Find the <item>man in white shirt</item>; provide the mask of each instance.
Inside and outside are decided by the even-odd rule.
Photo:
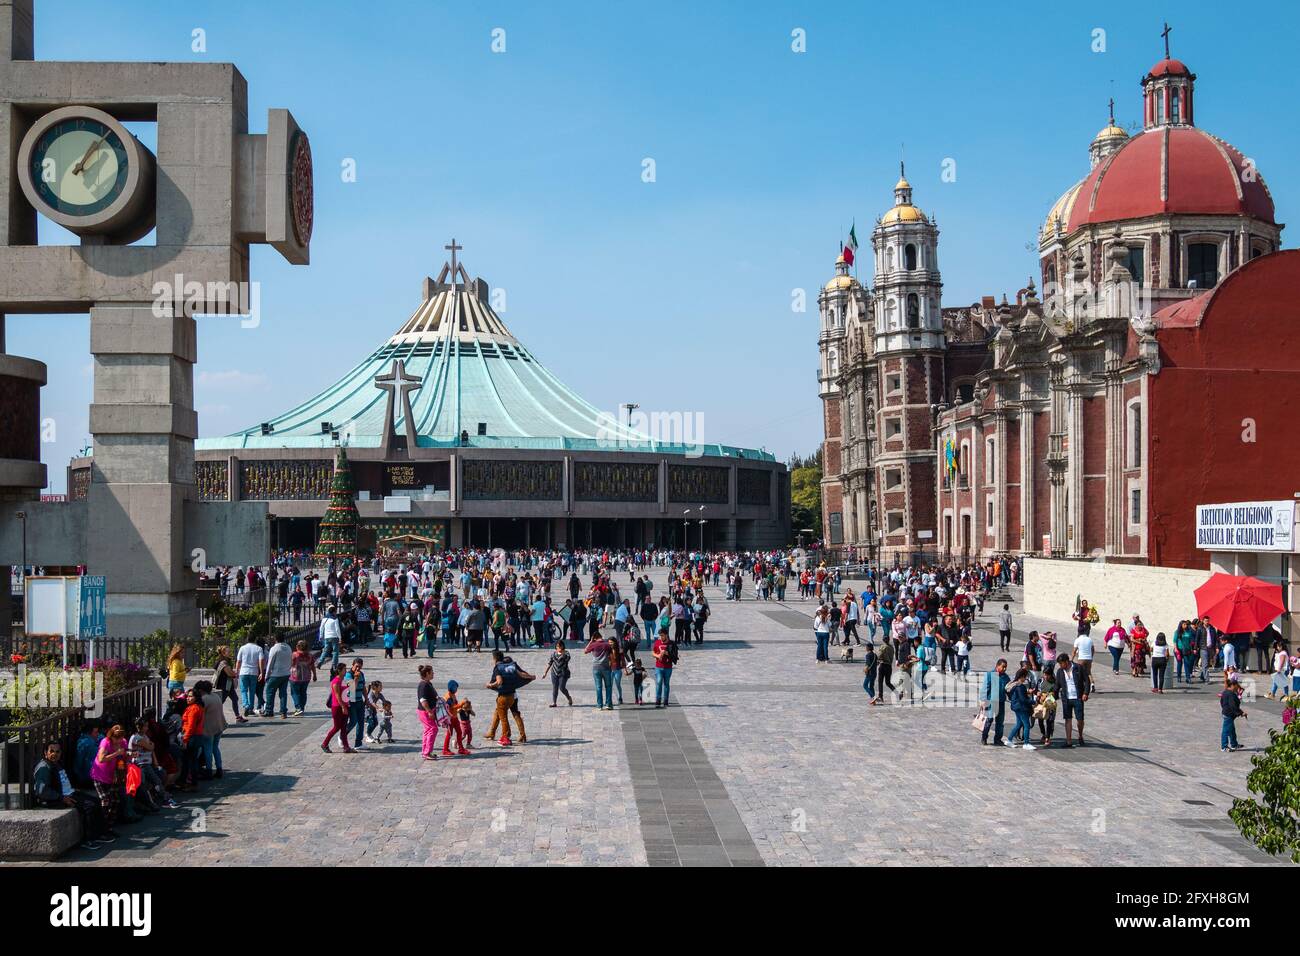
[[[241,701],[245,714],[255,711],[254,702],[258,686],[265,677],[266,651],[251,638],[237,652],[237,664]]]
[[[326,609],[325,615],[322,619],[319,626],[319,634],[322,644],[322,651],[316,662],[319,667],[327,656],[332,658],[332,667],[336,667],[338,663],[341,638],[341,630],[334,605],[330,605]]]
[[[1092,679],[1093,641],[1089,634],[1079,634],[1074,643],[1074,659],[1077,666],[1083,673],[1085,678],[1085,686],[1089,692],[1095,692],[1095,686]]]

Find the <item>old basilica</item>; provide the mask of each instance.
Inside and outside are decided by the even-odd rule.
[[[894,186],[894,202],[871,231],[875,287],[860,284],[842,255],[819,297],[820,396],[824,404],[823,535],[826,546],[851,559],[907,562],[920,556],[964,559],[1011,553],[1190,567],[1206,566],[1190,531],[1196,503],[1238,499],[1246,476],[1254,497],[1292,497],[1300,462],[1291,434],[1300,411],[1300,251],[1280,251],[1282,227],[1264,179],[1240,150],[1196,126],[1195,73],[1167,53],[1141,80],[1142,131],[1130,136],[1111,119],[1088,146],[1089,171],[1054,204],[1038,236],[1039,274],[1014,296],[956,308],[942,307],[937,225],[917,206],[905,173]]]

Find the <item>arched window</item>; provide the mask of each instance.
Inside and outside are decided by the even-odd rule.
[[[1140,287],[1144,282],[1144,249],[1140,246],[1134,246],[1128,248],[1124,263],[1125,267],[1132,276],[1136,285]]]
[[[908,243],[904,249],[904,268],[909,271],[913,271],[917,269],[917,247],[913,243]]]
[[[1045,280],[1047,284],[1054,285],[1057,280],[1057,274],[1054,262],[1049,262],[1046,269]]]
[[[1172,123],[1180,123],[1180,93],[1176,88],[1171,91],[1170,119]]]
[[[895,259],[893,247],[886,247],[885,254],[885,265],[887,271],[892,271],[894,267],[894,263]]]
[[[909,293],[907,297],[907,325],[909,329],[915,329],[920,327],[920,319],[919,296],[915,293]]]
[[[1217,285],[1218,278],[1219,248],[1216,243],[1206,242],[1188,243],[1187,250],[1187,288],[1208,289]]]

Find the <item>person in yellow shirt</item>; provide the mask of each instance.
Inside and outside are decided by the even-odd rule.
[[[167,659],[168,681],[167,685],[169,694],[185,689],[185,682],[188,672],[184,659],[184,650],[182,645],[178,643],[172,647]]]

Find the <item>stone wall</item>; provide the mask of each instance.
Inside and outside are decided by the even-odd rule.
[[[1153,634],[1160,630],[1171,636],[1179,620],[1195,614],[1194,590],[1207,580],[1212,572],[1206,570],[1158,567],[1127,564],[1028,558],[1024,560],[1025,608],[1027,614],[1069,623],[1076,594],[1098,606],[1101,621],[1100,632],[1104,632],[1113,618],[1120,616],[1126,627],[1136,611]]]

